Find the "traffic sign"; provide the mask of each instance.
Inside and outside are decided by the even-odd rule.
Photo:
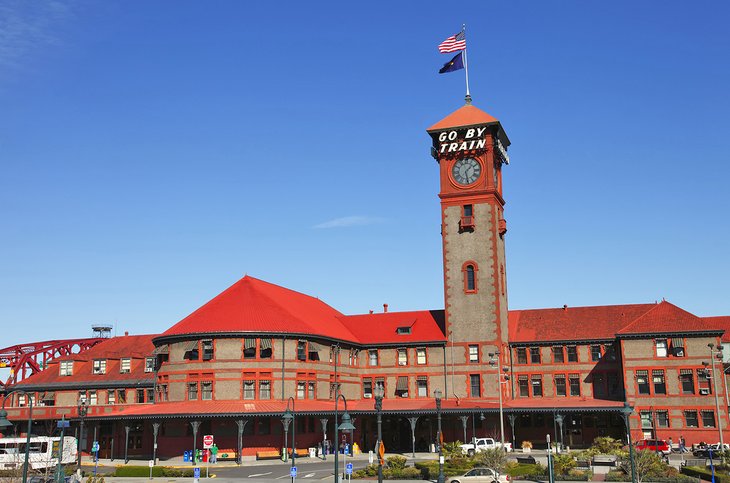
[[[99,446],[99,442],[98,441],[94,441],[92,445],[92,452],[98,452],[100,448]]]
[[[296,466],[292,466],[290,470],[290,475],[292,478],[296,478],[297,474],[297,468]]]
[[[70,422],[67,420],[63,419],[57,422],[57,428],[69,428],[70,426]]]
[[[200,467],[195,467],[194,470],[194,477],[195,479],[199,479],[200,477]]]
[[[204,435],[203,438],[203,447],[204,449],[208,449],[212,447],[214,443],[214,436],[212,435]]]
[[[346,473],[347,475],[351,475],[353,471],[353,464],[351,463],[347,463],[346,466]]]

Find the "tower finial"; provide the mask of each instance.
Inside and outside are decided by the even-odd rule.
[[[472,101],[470,94],[467,94],[465,97],[465,104],[467,105],[471,105]]]

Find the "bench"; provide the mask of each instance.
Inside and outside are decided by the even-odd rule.
[[[258,460],[269,459],[276,459],[280,458],[280,454],[278,450],[260,450],[262,451],[257,451],[256,455],[256,459]]]
[[[591,465],[591,464],[589,460],[584,460],[580,459],[582,460],[576,460],[577,466],[578,469],[585,470],[590,469]]]
[[[536,464],[536,459],[532,456],[517,456],[516,461],[517,459],[517,463],[524,464]]]
[[[219,460],[223,460],[236,459],[237,457],[237,451],[234,449],[220,449],[218,450],[217,459]]]
[[[685,466],[695,466],[702,467],[707,466],[708,460],[704,458],[688,458],[683,460],[682,465]]]
[[[615,455],[604,455],[598,454],[600,455],[595,455],[592,459],[592,464],[595,466],[616,466],[617,461],[618,457]]]

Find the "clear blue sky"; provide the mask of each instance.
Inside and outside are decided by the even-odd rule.
[[[698,315],[730,315],[730,189],[729,3],[664,1],[434,2],[47,1],[0,0],[0,346],[26,341],[89,335],[92,323],[115,323],[118,332],[147,333],[163,331],[246,274],[316,296],[345,313],[362,313],[388,302],[394,311],[443,308],[442,268],[437,169],[425,128],[464,104],[464,73],[436,74],[449,56],[437,53],[436,45],[467,22],[471,85],[475,105],[500,119],[513,143],[504,176],[510,308],[525,308],[653,302],[664,298]]]

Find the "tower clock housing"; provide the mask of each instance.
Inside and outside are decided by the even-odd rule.
[[[432,126],[427,131],[432,139],[432,154],[439,164],[443,251],[446,331],[449,343],[446,356],[452,378],[454,395],[475,397],[477,392],[494,395],[496,391],[496,371],[496,358],[501,357],[504,366],[508,329],[506,270],[504,237],[506,232],[502,178],[502,167],[510,162],[506,151],[510,142],[499,121],[482,110],[467,104]],[[474,375],[481,375],[480,391],[476,391]]]

